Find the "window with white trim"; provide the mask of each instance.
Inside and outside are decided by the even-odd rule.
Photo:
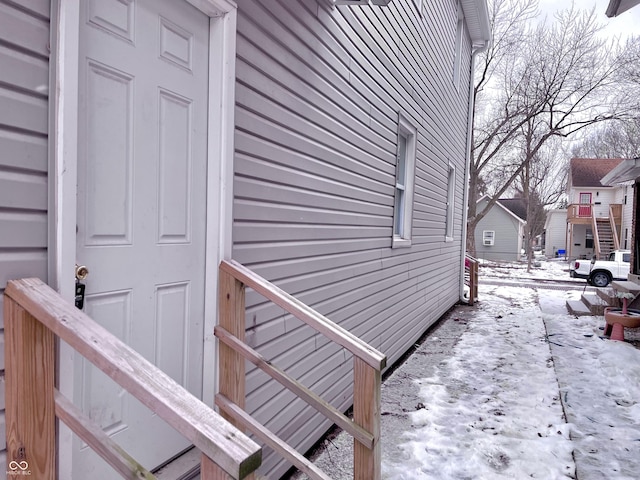
[[[398,124],[398,137],[396,170],[393,226],[393,247],[407,247],[411,245],[411,233],[415,168],[416,146],[416,128],[405,118],[400,113]]]
[[[495,231],[492,231],[486,230],[484,231],[483,232],[483,245],[486,246],[492,246],[494,245],[495,237]]]
[[[455,195],[455,167],[449,162],[448,168],[447,191],[446,213],[445,226],[445,241],[453,241],[454,219]]]

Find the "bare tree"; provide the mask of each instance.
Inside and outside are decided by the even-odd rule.
[[[588,130],[572,147],[570,155],[574,157],[597,158],[633,158],[640,157],[640,104],[636,101],[640,96],[640,35],[627,40],[621,55],[620,83],[623,88],[623,95],[622,102],[628,102],[629,116],[615,121],[602,124]]]
[[[594,158],[633,158],[640,157],[640,117],[636,117],[623,120],[608,122],[586,132],[584,136],[571,147],[571,157]]]
[[[526,164],[514,183],[517,194],[522,197],[526,210],[526,222],[524,230],[525,238],[524,242],[527,256],[527,270],[530,271],[533,259],[533,250],[532,245],[534,240],[543,233],[547,212],[547,207],[557,204],[565,194],[568,175],[568,164],[564,159],[558,161],[563,154],[558,137],[549,139]],[[533,134],[533,129],[523,131],[523,156],[526,156],[537,142]]]
[[[616,99],[619,84],[616,80],[620,67],[616,49],[597,35],[602,26],[596,20],[594,10],[586,11],[576,10],[573,6],[558,13],[553,21],[532,22],[537,10],[536,0],[493,0],[492,17],[495,36],[501,47],[488,50],[481,63],[475,90],[476,100],[470,181],[467,248],[471,253],[475,251],[475,226],[538,155],[543,146],[552,138],[570,136],[593,124],[618,117],[623,107]],[[492,187],[492,199],[482,211],[477,211],[477,187],[482,180]]]
[[[635,85],[636,87],[640,86],[640,36],[634,36],[627,40],[623,54],[623,66],[622,71],[624,80],[630,84]]]

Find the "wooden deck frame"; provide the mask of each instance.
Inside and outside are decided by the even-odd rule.
[[[108,438],[96,424],[87,418],[55,389],[55,336],[66,342],[190,441],[202,452],[201,475],[202,480],[251,479],[261,463],[262,452],[260,447],[168,376],[63,298],[39,279],[24,279],[9,282],[5,291],[4,310],[6,348],[5,353],[7,464],[10,469],[28,470],[35,479],[52,480],[56,479],[56,416],[64,422],[125,478],[150,479],[154,477]]]
[[[236,425],[246,428],[272,447],[277,452],[312,479],[325,480],[329,478],[312,463],[270,432],[244,412],[245,358],[251,362],[353,436],[354,440],[354,480],[379,480],[381,476],[380,425],[380,401],[381,373],[386,365],[386,356],[370,346],[357,337],[237,262],[230,260],[221,262],[219,276],[219,292],[220,322],[214,333],[220,341],[220,392],[216,397],[216,403],[225,417]],[[263,296],[352,353],[354,357],[354,417],[352,421],[297,381],[280,370],[244,343],[245,327],[245,315],[244,292],[247,286]]]
[[[608,219],[611,225],[614,239],[614,248],[619,250],[620,246],[618,227],[621,225],[622,217],[622,204],[617,204],[613,203],[609,205],[608,213],[608,217],[596,217],[595,210],[596,204],[570,204],[567,208],[567,223],[569,227],[567,234],[567,254],[569,258],[573,258],[573,231],[572,227],[575,225],[587,225],[591,226],[594,237],[594,244],[595,254],[597,258],[601,259],[602,255],[598,234],[597,225],[597,220],[601,220]]]
[[[474,304],[478,297],[478,283],[479,279],[478,272],[479,263],[477,259],[469,255],[466,255],[465,258],[467,262],[464,262],[469,266],[465,265],[465,283],[469,288],[469,296],[468,303],[471,307]]]

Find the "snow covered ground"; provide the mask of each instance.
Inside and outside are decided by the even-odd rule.
[[[566,261],[542,261],[541,267],[527,274],[525,265],[483,264],[480,269],[480,301],[475,307],[458,307],[406,362],[385,380],[382,393],[382,428],[383,478],[404,480],[491,479],[568,479],[591,480],[640,478],[640,351],[631,344],[602,339],[603,317],[575,317],[568,315],[564,306],[565,300],[579,298],[585,281],[570,282]],[[328,445],[316,461],[332,478],[350,478],[351,465],[338,457],[349,459],[350,438],[342,434]],[[566,282],[557,289],[548,288],[550,278]]]

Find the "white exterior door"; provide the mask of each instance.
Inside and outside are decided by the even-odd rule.
[[[77,261],[88,267],[85,312],[198,397],[202,397],[207,166],[207,130],[209,18],[189,4],[178,0],[88,0],[80,2],[79,124],[77,207]],[[90,364],[79,357],[75,369],[75,403],[141,464],[150,470],[188,447],[186,440]],[[73,439],[73,478],[117,478],[116,474],[79,439]]]

